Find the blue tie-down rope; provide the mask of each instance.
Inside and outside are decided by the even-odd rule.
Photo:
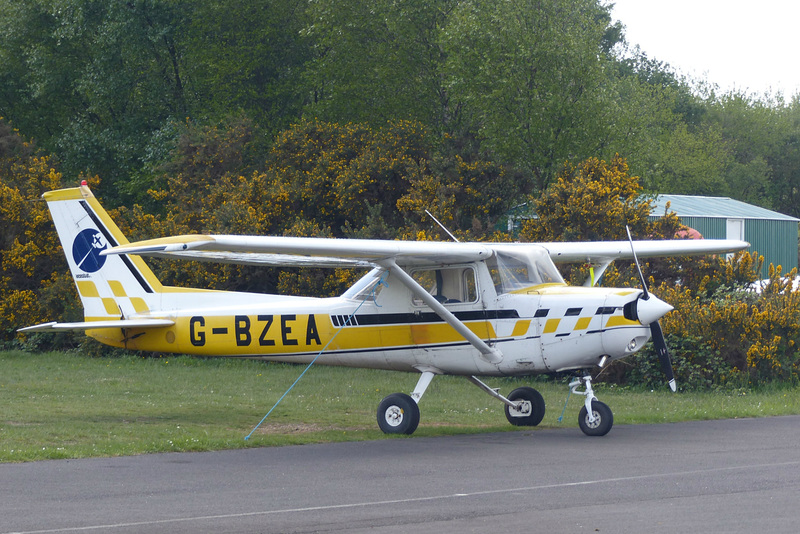
[[[565,411],[567,407],[568,402],[572,392],[572,388],[570,387],[565,403],[564,407],[561,414],[557,420],[560,424],[563,420]]]
[[[244,439],[249,440],[252,435],[264,422],[280,403],[299,382],[306,373],[345,327],[350,325],[352,319],[362,306],[370,297],[374,297],[375,291],[382,285],[389,285],[383,280],[388,272],[387,270],[375,285],[368,296],[362,300],[357,307],[347,318],[344,323],[334,334],[331,338],[282,396],[278,400],[262,419]]]

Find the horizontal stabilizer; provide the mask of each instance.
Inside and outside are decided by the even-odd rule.
[[[83,330],[114,328],[149,328],[166,327],[174,325],[174,321],[167,319],[132,319],[128,320],[115,320],[97,321],[66,323],[51,322],[23,328],[19,329],[18,332],[58,331]]]

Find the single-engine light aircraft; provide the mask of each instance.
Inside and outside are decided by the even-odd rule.
[[[588,435],[606,435],[613,423],[612,411],[593,394],[591,370],[639,351],[652,336],[670,387],[676,390],[670,360],[658,320],[673,308],[643,288],[568,287],[554,264],[560,262],[586,262],[597,267],[596,279],[614,259],[676,255],[715,254],[747,248],[747,242],[728,240],[690,240],[557,243],[499,243],[431,242],[223,235],[187,235],[129,243],[84,183],[79,187],[44,193],[82,302],[85,320],[77,323],[48,323],[20,329],[24,332],[79,330],[107,345],[147,351],[266,359],[272,361],[331,365],[403,371],[420,374],[414,392],[390,394],[377,409],[378,426],[386,433],[413,434],[420,420],[419,402],[435,375],[461,375],[505,405],[505,415],[512,425],[538,425],[545,414],[545,401],[535,389],[523,386],[504,395],[477,378],[573,372],[572,391],[586,397],[578,418],[581,430]],[[168,287],[162,285],[140,256],[149,256],[257,265],[364,267],[372,269],[338,298],[318,298]]]

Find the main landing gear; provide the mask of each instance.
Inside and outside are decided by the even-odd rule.
[[[410,396],[403,393],[395,393],[384,398],[379,405],[377,412],[378,425],[383,432],[389,434],[412,434],[419,424],[420,414],[418,403],[435,375],[440,374],[439,370],[424,368],[414,391]]]
[[[416,429],[419,423],[420,417],[420,411],[417,402],[409,395],[402,393],[394,393],[384,398],[379,405],[377,415],[378,425],[383,432],[389,434],[412,434]]]
[[[434,376],[440,373],[435,370],[427,370],[423,371],[414,391],[410,396],[402,393],[394,393],[384,398],[379,405],[377,412],[377,419],[380,429],[386,434],[412,434],[419,424],[420,414],[418,403]],[[526,387],[517,388],[510,393],[507,398],[500,394],[498,389],[491,388],[476,377],[472,376],[468,379],[488,394],[504,403],[506,418],[514,426],[537,426],[542,420],[545,413],[545,401],[539,392],[532,388]]]

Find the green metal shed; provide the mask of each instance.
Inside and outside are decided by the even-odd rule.
[[[664,194],[657,197],[653,203],[651,218],[662,217],[669,203],[669,212],[675,212],[685,225],[698,231],[706,238],[742,239],[751,243],[750,252],[757,252],[765,258],[763,276],[766,276],[768,264],[781,265],[783,274],[798,266],[798,223],[800,219],[726,197],[712,197]]]

